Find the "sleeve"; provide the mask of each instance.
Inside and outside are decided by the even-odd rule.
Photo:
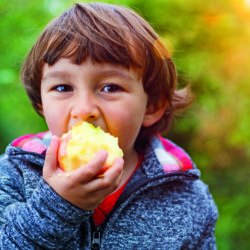
[[[206,214],[206,219],[204,219],[204,222],[202,228],[201,226],[201,231],[198,244],[197,243],[196,249],[200,249],[200,250],[204,249],[215,250],[217,249],[215,235],[215,230],[216,224],[218,217],[218,210],[216,205],[211,195],[207,186],[205,186],[206,188],[205,195],[207,202],[204,204],[207,204],[207,208],[200,211],[204,211],[204,214]]]
[[[215,250],[217,249],[215,235],[214,236],[216,221],[217,221],[217,217],[212,217],[207,223],[205,228],[202,234],[198,245],[197,244],[197,249],[201,249],[200,250],[204,249]]]
[[[77,249],[75,238],[79,238],[79,228],[82,222],[89,219],[91,212],[81,210],[68,202],[54,192],[50,186],[42,179],[41,180],[38,186],[33,192],[31,196],[28,200],[24,200],[22,192],[20,188],[23,184],[22,181],[21,173],[12,171],[10,175],[9,167],[7,172],[6,170],[7,161],[0,157],[0,177],[1,181],[0,186],[0,249],[65,249],[65,245],[69,249]]]

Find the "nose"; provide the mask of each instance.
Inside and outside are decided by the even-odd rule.
[[[72,118],[78,122],[79,121],[83,121],[92,122],[97,119],[98,119],[99,115],[99,111],[98,107],[97,102],[93,96],[89,95],[80,95],[76,97],[75,98],[71,113]]]

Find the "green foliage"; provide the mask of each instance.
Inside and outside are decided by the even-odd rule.
[[[250,22],[250,12],[249,1],[243,0],[202,1],[198,0],[150,0],[146,1],[140,0],[110,0],[105,2],[120,4],[130,7],[146,18],[162,38],[173,57],[178,71],[180,88],[190,83],[197,99],[191,108],[176,117],[170,130],[166,135],[187,150],[203,173],[202,178],[209,186],[219,208],[220,215],[216,230],[218,249],[247,249],[250,242],[247,236],[249,229],[249,180],[250,139],[249,122],[250,90],[249,86],[250,76],[249,70],[250,38],[249,28]],[[16,0],[10,1],[0,0],[0,28],[1,32],[0,49],[0,145],[0,152],[3,152],[6,146],[10,141],[18,136],[29,133],[36,133],[47,129],[45,122],[33,110],[26,95],[19,78],[20,69],[25,56],[41,31],[50,20],[61,13],[65,9],[72,6],[73,1],[65,0]]]

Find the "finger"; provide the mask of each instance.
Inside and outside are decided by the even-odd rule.
[[[101,192],[106,196],[108,194],[109,194],[119,187],[119,186],[121,182],[123,170],[124,160],[121,158],[117,158],[114,163],[105,173],[103,178],[99,178],[92,181],[88,183],[86,183],[85,187],[88,192],[92,192],[93,194],[100,191]]]
[[[45,163],[44,162],[43,172],[43,176],[45,177],[49,177],[53,175],[54,173],[58,168],[57,152],[59,144],[59,140],[57,136],[52,136],[50,145],[49,146],[46,152]]]
[[[107,192],[111,192],[109,190],[113,191],[119,187],[121,182],[123,171],[124,160],[121,158],[117,158],[114,162],[114,163],[104,174],[103,180],[100,186],[101,188],[106,189],[107,189]]]
[[[103,178],[111,178],[113,180],[117,179],[117,178],[122,176],[123,170],[124,162],[123,158],[116,158],[112,166],[105,172]]]
[[[73,171],[72,172],[78,181],[85,183],[91,180],[96,176],[99,171],[104,165],[107,159],[108,155],[108,153],[104,150],[100,150],[92,160],[88,163]]]

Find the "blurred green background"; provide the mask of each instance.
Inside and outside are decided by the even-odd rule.
[[[249,230],[249,214],[250,208],[249,197],[250,127],[250,97],[250,0],[225,0],[215,1],[193,0],[117,0],[105,2],[120,4],[131,7],[146,19],[159,34],[170,51],[178,71],[180,88],[190,83],[196,98],[195,103],[186,111],[176,117],[170,130],[165,136],[171,139],[185,148],[202,171],[202,178],[209,186],[219,209],[219,218],[216,229],[217,245],[219,249],[250,249]],[[29,133],[36,133],[47,129],[42,118],[33,111],[19,78],[20,67],[25,56],[41,31],[50,20],[72,5],[73,1],[65,0],[0,0],[0,90],[0,153],[3,153],[8,143],[17,136]]]

